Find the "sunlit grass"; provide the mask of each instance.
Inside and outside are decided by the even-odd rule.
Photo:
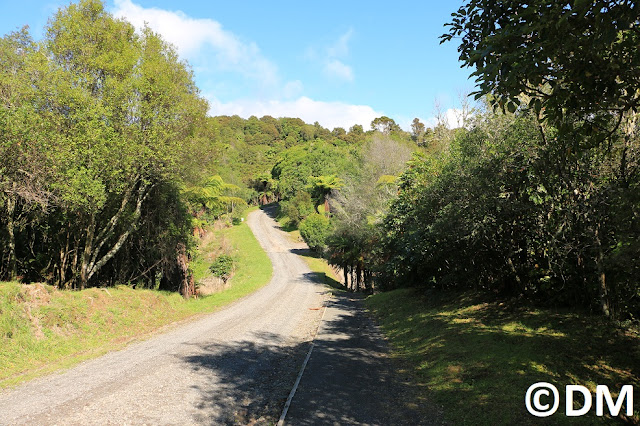
[[[640,337],[630,332],[615,327],[601,318],[569,313],[488,303],[470,294],[442,296],[422,294],[411,288],[373,295],[367,299],[367,305],[380,321],[392,344],[394,357],[414,376],[421,399],[431,401],[441,407],[446,420],[454,424],[539,424],[541,420],[530,415],[524,406],[524,395],[531,384],[541,381],[554,383],[560,391],[562,403],[557,414],[547,420],[552,423],[590,423],[611,422],[612,418],[598,418],[592,415],[578,418],[564,417],[564,387],[568,384],[581,384],[594,391],[597,384],[609,385],[612,391],[630,383],[640,390]],[[640,408],[636,402],[636,413],[631,422],[640,421]]]

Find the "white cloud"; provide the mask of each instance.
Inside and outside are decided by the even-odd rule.
[[[457,108],[450,108],[443,112],[443,117],[449,128],[452,129],[458,128],[462,126],[461,114],[462,110]],[[405,116],[398,118],[398,123],[403,130],[411,132],[411,125],[413,121],[414,117],[409,118]],[[427,118],[421,117],[416,117],[427,127],[433,128],[437,125],[438,121],[437,117],[433,116]]]
[[[291,81],[285,84],[282,92],[284,97],[288,99],[294,98],[300,96],[303,91],[303,83],[299,80],[294,80],[296,81]]]
[[[191,60],[199,55],[202,48],[212,49],[216,64],[222,69],[228,71],[236,71],[259,81],[265,85],[277,85],[277,67],[263,56],[255,43],[244,43],[233,33],[225,30],[219,22],[211,19],[198,19],[192,18],[180,11],[170,11],[154,8],[144,8],[134,3],[130,0],[115,0],[114,16],[124,18],[140,30],[146,22],[150,28],[162,35],[164,39],[176,46],[181,56]]]
[[[462,127],[462,110],[457,108],[449,108],[444,112],[443,117],[444,120],[447,124],[450,129]],[[426,127],[432,127],[436,126],[438,121],[436,117],[429,117],[425,122]]]
[[[146,24],[166,40],[176,46],[181,57],[192,63],[198,76],[206,76],[217,82],[215,86],[210,85],[206,91],[214,94],[208,96],[211,115],[238,115],[242,117],[270,115],[277,117],[298,117],[309,123],[317,121],[327,128],[342,127],[346,129],[357,123],[369,128],[371,121],[382,114],[365,105],[352,105],[339,102],[316,101],[302,95],[304,87],[300,80],[283,82],[279,75],[278,67],[263,55],[256,43],[244,41],[213,19],[201,19],[188,16],[184,12],[142,7],[131,0],[115,0],[113,15],[128,20],[139,30]],[[319,63],[324,73],[333,79],[353,82],[354,76],[353,69],[343,61],[349,55],[349,43],[354,32],[351,28],[331,44],[320,49],[320,55],[310,49],[309,58]],[[219,101],[214,92],[229,90],[230,80],[214,80],[217,71],[234,73],[258,84],[258,91],[252,92],[264,100],[248,98],[223,102]]]
[[[349,52],[349,48],[348,44],[353,34],[353,29],[349,29],[346,33],[339,37],[339,39],[332,45],[327,48],[327,56],[330,58],[338,58],[347,56]]]
[[[352,67],[344,63],[344,59],[349,55],[349,42],[354,32],[353,29],[350,29],[340,36],[334,43],[319,49],[312,47],[306,48],[305,57],[311,61],[320,64],[326,76],[332,79],[342,80],[350,82],[354,81],[354,73]]]
[[[327,75],[348,81],[354,81],[353,71],[351,67],[342,63],[341,61],[335,59],[326,63],[324,70]]]
[[[258,117],[269,115],[276,117],[298,117],[308,123],[318,122],[325,127],[329,128],[342,127],[347,129],[356,124],[361,124],[365,129],[369,128],[372,120],[385,114],[378,112],[369,106],[363,105],[352,105],[339,102],[330,102],[316,101],[304,96],[295,100],[289,101],[283,101],[273,100],[264,102],[253,100],[245,100],[223,103],[210,96],[210,114],[214,116],[221,115],[238,115],[244,118],[254,115]]]

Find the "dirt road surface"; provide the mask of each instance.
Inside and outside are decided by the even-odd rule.
[[[252,212],[248,218],[248,224],[269,256],[274,268],[272,280],[265,287],[222,310],[121,350],[81,364],[70,370],[35,380],[14,389],[0,393],[0,425],[104,425],[147,424],[151,425],[226,424],[259,425],[276,423],[321,323],[321,327],[298,393],[293,399],[290,416],[284,424],[416,424],[416,418],[392,415],[403,411],[402,404],[393,402],[404,397],[384,360],[385,346],[358,304],[351,303],[348,296],[329,297],[326,289],[297,253],[302,247],[291,242],[270,215],[273,210]],[[327,319],[321,321],[325,304]]]

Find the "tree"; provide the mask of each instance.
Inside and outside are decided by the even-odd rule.
[[[194,216],[198,216],[206,212],[212,213],[214,217],[218,217],[223,213],[230,211],[232,212],[236,206],[246,206],[246,202],[240,197],[225,195],[231,190],[239,189],[234,185],[225,183],[219,175],[210,176],[202,185],[189,186],[184,189],[183,193],[192,207],[192,212]]]
[[[344,181],[335,175],[330,175],[328,176],[320,176],[312,178],[310,183],[307,187],[314,202],[314,207],[317,213],[318,211],[318,205],[324,204],[324,210],[326,215],[330,215],[330,207],[328,198],[332,191],[339,189],[344,185]]]
[[[326,240],[330,233],[330,222],[328,218],[318,213],[313,213],[301,221],[299,226],[300,234],[311,249],[321,252],[324,248]]]
[[[36,277],[57,275],[60,285],[65,286],[72,282],[80,288],[86,287],[127,244],[148,213],[144,206],[148,199],[158,195],[158,187],[167,190],[178,181],[199,173],[189,160],[193,158],[195,129],[205,117],[206,103],[198,94],[190,70],[180,61],[172,47],[146,27],[138,36],[131,24],[112,17],[98,0],[84,0],[60,10],[50,19],[43,42],[36,46],[24,35],[0,46],[7,54],[0,69],[3,74],[2,87],[11,105],[0,113],[0,135],[2,146],[15,154],[14,160],[37,194],[48,194],[49,205],[38,221],[32,219],[20,237],[30,242],[29,250],[23,245],[23,255],[33,258],[24,262],[27,273]],[[26,201],[15,175],[7,169],[0,184],[0,198],[8,200],[7,209],[12,210],[11,194],[20,194],[21,200]],[[19,73],[10,73],[20,62],[25,66]],[[11,215],[3,215],[2,221],[11,227]],[[43,172],[32,173],[30,164]],[[10,94],[23,93],[19,97]]]
[[[376,130],[386,135],[390,134],[393,131],[399,131],[400,127],[396,124],[394,120],[386,116],[382,116],[372,120],[371,125],[372,130]]]
[[[335,229],[326,240],[326,256],[331,264],[342,268],[345,286],[357,292],[363,287],[369,292],[373,287],[374,272],[379,266],[376,252],[380,241],[380,222],[387,210],[390,202],[398,194],[395,175],[401,173],[411,156],[412,148],[416,147],[410,141],[399,141],[377,134],[363,146],[357,164],[345,177],[345,183],[341,189],[330,194],[333,211],[332,220]]]
[[[332,132],[331,132],[333,136],[337,138],[344,139],[346,135],[346,131],[344,128],[340,127],[335,127]]]
[[[489,94],[493,104],[513,112],[523,100],[562,131],[567,126],[566,115],[574,118],[569,123],[571,130],[579,129],[585,140],[596,144],[605,140],[617,127],[625,112],[638,109],[640,101],[640,51],[636,48],[640,43],[639,5],[635,2],[618,0],[610,1],[537,0],[533,2],[472,0],[453,13],[448,33],[441,36],[441,42],[460,38],[460,59],[465,66],[475,67],[474,75],[478,84],[476,99]]]
[[[359,143],[363,141],[365,137],[363,126],[358,124],[355,124],[349,128],[349,130],[346,136],[346,139],[351,143]]]
[[[426,131],[425,125],[417,118],[414,118],[411,125],[411,130],[413,140],[419,145],[423,144],[424,140],[424,135]]]
[[[34,61],[34,52],[37,48],[26,27],[0,39],[0,116],[0,207],[2,207],[1,221],[4,225],[7,237],[6,245],[0,253],[0,277],[4,276],[12,280],[17,278],[16,229],[22,216],[32,207],[38,204],[45,207],[51,199],[51,194],[43,188],[47,178],[46,148],[42,145],[44,135],[36,130],[38,118],[33,101],[34,93],[44,70],[39,61]]]

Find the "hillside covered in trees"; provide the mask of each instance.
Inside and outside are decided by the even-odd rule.
[[[540,6],[496,11],[492,2],[471,2],[456,13],[442,41],[460,38],[461,61],[474,69],[479,82],[476,109],[464,111],[463,127],[450,130],[443,121],[431,129],[416,119],[406,133],[389,116],[374,119],[369,130],[359,125],[331,130],[296,118],[207,116],[207,102],[200,96],[188,64],[179,59],[174,48],[148,28],[137,34],[131,24],[110,15],[99,1],[85,0],[57,11],[48,24],[43,41],[33,41],[26,28],[0,39],[0,240],[0,278],[47,282],[67,289],[122,284],[179,291],[188,296],[194,289],[188,262],[197,244],[197,231],[217,219],[237,220],[244,206],[280,202],[280,215],[300,232],[309,245],[342,271],[347,288],[370,292],[413,286],[434,290],[473,290],[550,305],[578,307],[624,320],[640,317],[640,216],[638,104],[638,12],[626,3],[607,9],[594,2],[553,10]],[[571,46],[553,41],[578,31],[590,33],[588,46],[579,38]],[[533,26],[540,37],[532,40],[526,33]],[[513,37],[518,37],[524,47],[514,48]],[[519,33],[507,32],[516,23]]]

